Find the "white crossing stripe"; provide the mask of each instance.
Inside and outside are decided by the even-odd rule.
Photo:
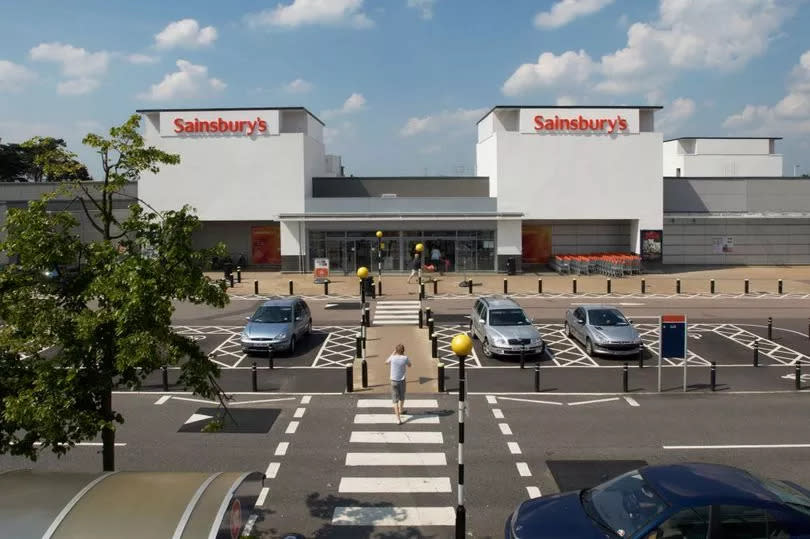
[[[170,395],[165,395],[161,397],[153,404],[157,405],[161,405],[168,401],[168,400],[172,398]]]
[[[305,408],[297,408],[294,413],[294,418],[302,418],[306,410]]]
[[[631,397],[626,397],[625,395],[624,399],[630,406],[634,407],[638,407],[640,406],[638,402],[634,399]]]
[[[309,404],[311,401],[311,396],[309,395],[304,395],[301,400],[301,404]]]
[[[412,321],[408,320],[391,320],[385,319],[387,320],[375,320],[374,323],[376,325],[403,325],[403,322],[407,322],[409,323]],[[414,324],[418,324],[418,320],[414,320],[413,322]]]
[[[501,409],[492,409],[493,414],[496,419],[503,419],[504,417],[504,415]]]
[[[262,507],[266,500],[267,496],[269,493],[269,487],[263,487],[260,492],[255,505],[258,507]]]
[[[343,477],[340,482],[338,492],[343,493],[442,493],[452,491],[449,477]]]
[[[528,486],[526,487],[528,495],[532,499],[536,498],[541,497],[541,492],[539,488],[535,486]]]
[[[491,395],[487,395],[486,398],[488,403],[491,404],[495,404],[497,403],[497,399],[495,396]]]
[[[289,442],[280,442],[277,447],[274,454],[277,456],[285,456],[289,445]]]
[[[354,418],[354,424],[397,424],[397,419],[394,415],[390,414],[356,414]],[[440,424],[439,417],[435,415],[422,416],[402,415],[403,423],[412,424]]]
[[[512,432],[510,426],[506,423],[499,423],[499,427],[503,435],[512,435]]]
[[[442,432],[421,432],[385,431],[360,431],[358,432],[352,432],[350,438],[350,443],[378,443],[417,444],[443,444],[443,438]]]
[[[517,442],[508,442],[507,444],[509,449],[512,454],[521,454],[522,452]]]
[[[266,470],[265,474],[268,479],[274,479],[276,476],[280,467],[280,462],[270,462]]]
[[[455,509],[451,507],[395,507],[335,507],[331,524],[336,525],[363,526],[455,526]]]
[[[519,473],[521,477],[527,477],[532,475],[530,470],[528,464],[524,462],[519,462],[515,464]]]
[[[420,302],[416,300],[387,300],[383,301],[378,301],[376,305],[387,305],[385,306],[392,305],[390,306],[397,305],[406,305],[415,306],[413,305],[419,306]]]
[[[291,421],[288,426],[285,432],[287,434],[294,434],[296,431],[298,427],[299,423],[298,421]]]
[[[390,399],[359,399],[357,404],[358,408],[374,408],[381,407],[390,409],[392,406]],[[438,401],[435,399],[407,399],[405,403],[405,409],[414,408],[438,408]]]
[[[421,305],[419,301],[377,301],[374,311],[372,323],[376,325],[413,325],[418,324],[418,318]]]
[[[418,452],[408,453],[347,453],[345,465],[348,466],[443,466],[447,464],[445,453],[441,452],[433,453]]]

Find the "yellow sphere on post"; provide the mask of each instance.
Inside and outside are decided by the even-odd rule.
[[[383,237],[383,232],[378,230],[375,235],[378,239]]]
[[[364,279],[368,277],[369,273],[369,270],[365,267],[360,267],[357,271],[357,275],[360,279]]]
[[[465,356],[469,355],[471,351],[473,346],[473,342],[471,338],[466,334],[461,333],[454,336],[451,342],[451,348],[454,354],[458,356]]]
[[[424,249],[424,247],[422,243],[417,243],[415,246],[415,251],[421,253]]]

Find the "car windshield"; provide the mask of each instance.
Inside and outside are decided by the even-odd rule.
[[[596,326],[626,326],[630,324],[628,322],[618,310],[612,309],[594,309],[588,311],[590,324]]]
[[[510,326],[529,325],[530,323],[521,309],[505,309],[501,310],[491,310],[489,325],[494,326]]]
[[[627,537],[631,536],[667,508],[667,503],[656,494],[638,471],[631,471],[594,488],[583,491],[581,498],[583,508],[590,517],[611,530],[621,537]]]
[[[292,307],[274,306],[265,306],[259,308],[253,316],[251,320],[252,322],[263,323],[281,323],[290,322],[292,318]]]
[[[781,481],[764,478],[759,478],[764,487],[778,497],[781,501],[806,514],[810,514],[810,498],[803,493],[787,484]]]

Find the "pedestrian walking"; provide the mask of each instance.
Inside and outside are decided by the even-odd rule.
[[[414,256],[412,263],[412,270],[410,274],[408,280],[409,285],[413,277],[416,276],[421,280],[421,262],[419,253],[417,251]]]
[[[441,265],[441,251],[435,244],[431,251],[431,260],[434,267],[434,271],[440,272],[440,275],[443,275],[443,269]]]
[[[391,389],[393,408],[398,424],[402,424],[401,416],[404,412],[404,404],[406,388],[406,375],[407,367],[411,367],[411,362],[405,354],[405,346],[399,343],[395,348],[395,352],[390,355],[386,361],[390,366],[390,371]]]

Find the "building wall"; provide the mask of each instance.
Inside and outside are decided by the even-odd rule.
[[[727,218],[673,217],[667,216],[664,223],[663,242],[663,263],[671,264],[767,265],[782,264],[810,264],[810,219],[774,218]],[[723,243],[732,238],[731,252],[718,252],[717,242]]]
[[[313,198],[381,197],[386,194],[394,194],[398,197],[489,197],[489,180],[485,177],[404,177],[382,178],[358,177],[340,178],[313,178]]]
[[[783,155],[775,153],[773,139],[721,139],[697,138],[695,139],[679,139],[666,141],[663,146],[663,176],[677,176],[677,169],[680,168],[680,177],[780,177],[783,173]]]
[[[804,178],[664,178],[664,212],[671,213],[779,213],[797,212],[810,213],[810,179]]]

